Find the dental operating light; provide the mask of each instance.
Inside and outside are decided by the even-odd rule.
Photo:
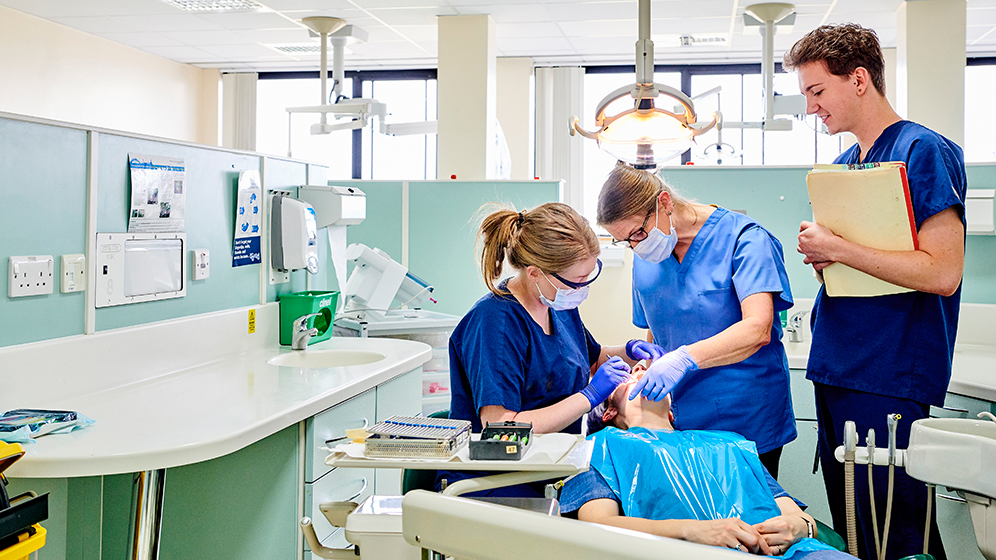
[[[580,128],[578,116],[572,117],[570,132],[572,136],[576,133],[596,141],[601,149],[618,159],[633,164],[636,168],[650,169],[688,150],[696,137],[715,126],[718,116],[702,128],[694,127],[697,119],[692,100],[682,92],[669,86],[654,82],[654,46],[650,36],[650,0],[639,0],[639,37],[636,43],[636,84],[617,89],[604,98],[595,110],[597,130],[590,132]],[[606,109],[614,102],[628,96],[633,99],[633,107],[611,116],[606,115]],[[675,106],[676,113],[658,106],[665,103]]]

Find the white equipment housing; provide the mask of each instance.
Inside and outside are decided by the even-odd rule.
[[[356,225],[362,222],[366,216],[366,197],[364,192],[355,187],[333,186],[301,186],[298,190],[298,198],[310,204],[314,209],[318,229],[330,226],[339,226]]]
[[[407,268],[395,261],[385,252],[376,248],[372,249],[363,244],[355,243],[348,246],[346,252],[346,260],[355,264],[343,291],[345,303],[343,313],[360,319],[371,320],[385,319],[395,299],[402,305],[416,307],[428,298],[434,288],[409,272]]]

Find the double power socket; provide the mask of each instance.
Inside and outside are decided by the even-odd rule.
[[[40,256],[15,256],[9,257],[8,276],[8,297],[17,297],[52,294],[54,290],[54,259],[50,254]],[[62,293],[82,292],[86,286],[85,256],[81,254],[61,255],[60,288]]]

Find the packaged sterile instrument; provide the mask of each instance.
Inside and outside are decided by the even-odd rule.
[[[459,420],[404,416],[393,416],[367,429],[370,434],[365,440],[365,455],[371,457],[412,457],[449,458],[469,443],[471,422],[463,420]]]

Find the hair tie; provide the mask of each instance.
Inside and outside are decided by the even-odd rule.
[[[524,221],[524,214],[521,210],[518,214],[518,216],[517,225],[521,227]]]

